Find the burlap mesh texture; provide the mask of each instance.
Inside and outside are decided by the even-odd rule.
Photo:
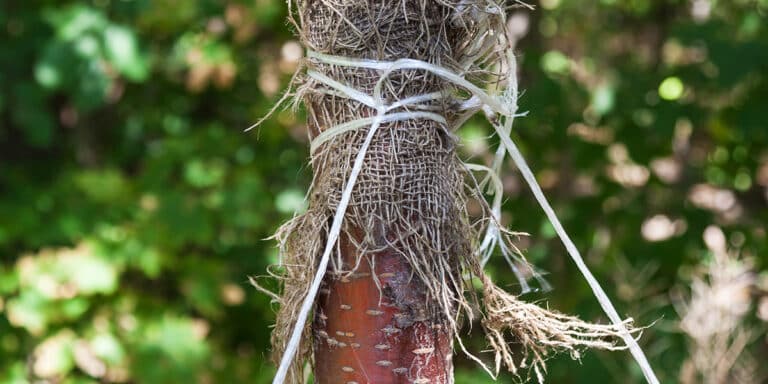
[[[446,316],[443,308],[453,308],[463,290],[460,257],[470,253],[463,210],[463,179],[460,162],[455,154],[456,141],[445,126],[431,120],[408,120],[382,124],[370,146],[345,217],[345,228],[363,228],[363,239],[356,235],[361,256],[389,247],[405,252],[420,280],[424,282],[433,300],[428,301],[423,315],[433,318]],[[450,43],[458,40],[458,31],[445,29],[443,21],[451,15],[451,9],[432,1],[403,3],[399,1],[330,3],[319,2],[298,2],[299,11],[303,20],[301,34],[304,45],[318,52],[348,57],[390,60],[406,57],[422,59],[440,65],[451,60],[455,48]],[[282,304],[273,338],[276,356],[282,351],[295,315],[307,288],[323,245],[330,220],[336,209],[353,162],[367,131],[359,130],[338,136],[320,147],[312,157],[314,176],[308,212],[287,225],[283,264],[298,266],[286,269]],[[306,78],[299,91],[309,112],[309,127],[321,130],[344,122],[376,114],[371,108],[350,99],[326,94],[327,87]],[[390,73],[382,94],[391,101],[441,90],[450,93],[451,85],[424,71],[409,70]],[[371,94],[380,74],[376,71],[309,62],[308,66],[366,94]],[[332,257],[329,273],[341,275],[353,271],[355,265],[342,265]],[[417,107],[445,114],[451,113],[441,100]],[[297,383],[301,378],[301,362],[297,362],[291,376]],[[310,342],[303,342],[299,360],[309,354]]]
[[[407,97],[441,91],[446,97],[405,108],[401,111],[428,110],[445,116],[449,126],[432,120],[413,119],[382,124],[371,143],[344,219],[345,236],[358,242],[359,262],[372,262],[365,256],[387,248],[401,252],[428,293],[423,315],[457,330],[459,319],[481,314],[489,343],[496,352],[496,364],[504,363],[514,373],[518,366],[532,366],[539,374],[548,351],[586,346],[613,347],[606,339],[617,335],[610,326],[596,326],[524,303],[499,289],[486,277],[473,250],[488,218],[471,223],[465,210],[467,197],[478,193],[465,185],[469,175],[454,151],[458,142],[452,133],[459,111],[454,97],[459,92],[454,85],[424,70],[398,70],[386,76],[383,97],[391,103]],[[503,47],[497,47],[495,34],[504,33],[504,15],[489,11],[505,9],[497,0],[335,0],[296,0],[297,29],[303,44],[310,50],[336,56],[383,61],[410,58],[425,61],[486,84],[502,79],[488,70],[503,59]],[[355,158],[367,133],[365,128],[336,135],[312,154],[311,162],[314,172],[307,212],[285,224],[276,235],[281,244],[280,305],[273,337],[274,357],[279,361],[315,272],[330,225]],[[375,115],[376,111],[308,77],[300,75],[296,98],[306,105],[311,138],[334,125]],[[382,73],[369,69],[344,67],[310,59],[304,65],[365,94],[371,94]],[[310,329],[307,325],[297,358],[293,362],[289,376],[291,384],[303,382],[302,366],[311,359]],[[332,256],[328,273],[338,276],[354,272],[356,266],[344,264]],[[522,342],[523,353],[516,363],[506,342]],[[484,287],[478,300],[470,284],[471,275],[479,276]],[[506,316],[504,311],[522,311]],[[534,311],[536,316],[527,316],[525,311]]]

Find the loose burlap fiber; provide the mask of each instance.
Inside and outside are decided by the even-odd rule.
[[[523,302],[497,287],[484,273],[477,248],[485,230],[494,220],[471,173],[455,153],[458,142],[454,132],[474,109],[467,107],[469,96],[465,88],[428,70],[408,69],[384,73],[380,70],[331,63],[316,55],[305,60],[303,73],[296,76],[295,101],[305,104],[312,139],[340,124],[377,115],[377,110],[308,73],[315,72],[363,95],[375,95],[377,82],[381,82],[380,96],[389,106],[405,98],[438,93],[435,97],[392,109],[388,113],[431,112],[445,119],[406,118],[382,123],[373,137],[346,210],[342,232],[356,242],[358,263],[348,263],[331,255],[328,273],[340,277],[354,272],[357,264],[372,261],[365,256],[384,249],[396,249],[408,260],[414,278],[422,283],[427,293],[426,316],[458,333],[461,322],[479,318],[495,357],[494,375],[502,364],[513,373],[521,367],[531,368],[541,381],[544,362],[550,352],[568,349],[576,358],[578,347],[612,348],[619,331],[612,326],[594,325]],[[295,0],[290,4],[298,35],[308,51],[336,57],[386,62],[407,58],[423,61],[461,76],[484,89],[498,88],[506,79],[505,15],[508,7],[500,0]],[[309,210],[285,224],[276,235],[280,245],[281,265],[272,271],[282,284],[276,299],[280,305],[272,340],[276,361],[282,355],[328,239],[328,232],[356,157],[368,133],[369,126],[333,134],[315,148],[311,157],[314,178],[308,194]],[[291,384],[304,381],[303,367],[312,361],[309,325],[288,374]],[[479,199],[487,214],[482,218],[472,221],[466,211],[468,199]],[[516,357],[508,343],[521,344]],[[474,288],[472,282],[479,282],[480,289]]]

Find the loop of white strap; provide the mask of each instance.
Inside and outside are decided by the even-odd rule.
[[[515,115],[517,107],[516,103],[504,97],[490,95],[479,87],[467,80],[462,76],[443,67],[423,61],[414,59],[400,59],[393,61],[378,61],[366,59],[356,59],[338,56],[324,54],[310,50],[308,50],[307,57],[316,59],[324,63],[340,66],[373,69],[389,72],[397,70],[424,70],[440,77],[455,85],[465,89],[478,98],[481,102],[489,107],[496,113],[506,116]]]
[[[310,153],[313,155],[320,146],[333,138],[343,133],[356,130],[361,128],[370,126],[377,118],[381,123],[419,119],[426,119],[435,121],[444,124],[448,124],[443,116],[432,112],[427,112],[415,111],[413,112],[402,112],[380,115],[374,117],[364,118],[354,120],[334,126],[324,131],[313,139],[310,145]]]

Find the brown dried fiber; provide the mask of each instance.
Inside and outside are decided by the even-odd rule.
[[[496,357],[496,373],[501,365],[516,373],[519,367],[531,367],[542,381],[545,360],[551,351],[568,350],[577,358],[577,347],[615,348],[619,333],[613,326],[591,324],[523,302],[500,289],[484,274],[477,248],[492,217],[472,174],[456,155],[457,137],[453,134],[467,116],[460,106],[468,94],[455,84],[426,70],[391,71],[383,81],[382,95],[390,104],[408,97],[438,92],[443,96],[414,105],[405,106],[390,112],[430,111],[445,117],[445,123],[427,119],[412,119],[382,123],[372,140],[344,218],[342,237],[355,240],[359,256],[357,263],[375,263],[374,253],[387,249],[400,251],[409,262],[415,278],[423,283],[428,298],[423,315],[458,332],[461,322],[479,317]],[[449,70],[484,88],[499,87],[505,80],[502,70],[506,64],[505,7],[500,0],[295,0],[294,23],[304,47],[320,54],[379,61],[392,61],[404,58],[417,59]],[[281,266],[273,274],[281,281],[281,290],[276,298],[280,306],[272,339],[275,359],[279,361],[309,289],[328,236],[328,232],[356,156],[369,130],[365,127],[335,135],[319,146],[310,159],[315,174],[309,193],[309,210],[285,224],[275,235],[280,244]],[[376,110],[305,74],[297,75],[296,101],[302,101],[307,109],[311,138],[336,125],[376,115]],[[370,96],[382,75],[381,71],[329,64],[318,58],[308,58],[304,66]],[[304,382],[303,366],[312,361],[309,325],[287,378],[290,383]],[[337,278],[353,273],[357,267],[331,256],[328,274]],[[466,210],[467,199],[479,199],[487,214],[482,220],[471,221]],[[521,343],[522,353],[514,358],[509,343]],[[473,289],[473,278],[484,287],[479,290]]]

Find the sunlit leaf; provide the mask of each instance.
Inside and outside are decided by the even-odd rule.
[[[669,77],[665,79],[659,86],[658,92],[661,97],[666,100],[675,100],[679,99],[682,95],[684,90],[684,86],[681,80],[677,77]]]
[[[550,51],[543,55],[541,61],[541,65],[544,70],[548,72],[559,74],[565,73],[568,69],[570,65],[569,59],[562,53],[558,51]]]
[[[47,325],[47,321],[45,313],[47,302],[39,293],[32,291],[24,291],[22,294],[9,300],[6,304],[6,311],[9,322],[15,326],[24,328],[32,334],[38,335],[46,329]]]
[[[281,192],[276,198],[275,205],[280,212],[288,214],[299,213],[303,212],[306,208],[306,202],[304,198],[304,194],[297,190],[292,189]]]
[[[63,330],[53,336],[46,339],[35,348],[32,370],[37,377],[46,378],[62,377],[75,367],[72,349],[74,338],[74,334],[68,330]]]
[[[148,75],[149,66],[145,57],[140,53],[136,36],[128,28],[112,25],[107,28],[104,34],[107,57],[115,66],[119,71],[129,79],[135,81],[143,81]]]
[[[90,339],[90,345],[96,356],[113,365],[121,364],[125,357],[126,353],[124,348],[118,339],[114,335],[107,333],[101,333]]]
[[[79,4],[75,4],[67,7],[46,9],[44,13],[46,18],[54,27],[58,35],[65,40],[70,40],[78,38],[91,31],[96,31],[105,27],[107,22],[103,14],[95,9]]]

